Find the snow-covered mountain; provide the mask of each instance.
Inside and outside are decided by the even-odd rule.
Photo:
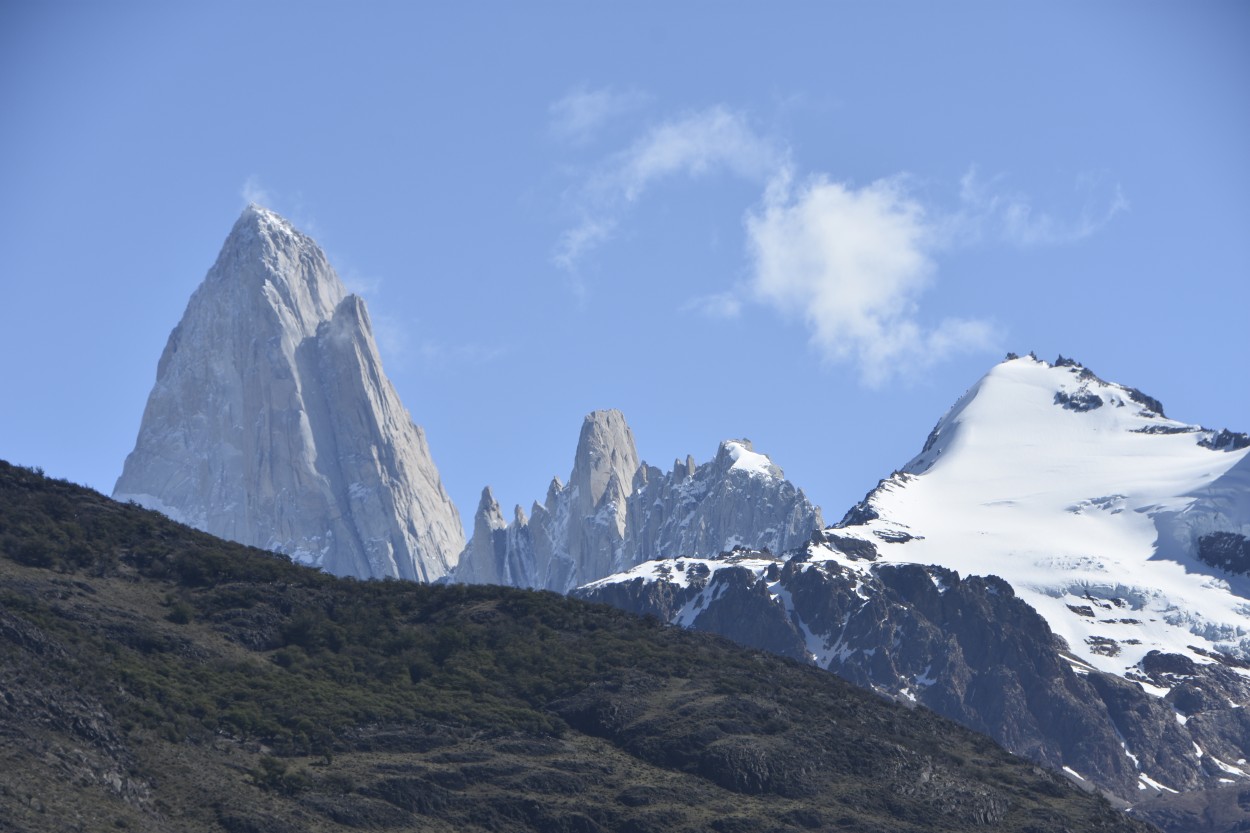
[[[1250,531],[1250,437],[1183,424],[1165,417],[1160,403],[1138,391],[1102,381],[1075,361],[1059,359],[1054,365],[1026,356],[1001,363],[969,390],[937,425],[919,455],[873,490],[839,525],[839,535],[876,545],[882,560],[944,565],[965,575],[997,575],[1010,582],[1017,594],[1040,612],[1081,663],[1114,674],[1132,673],[1151,650],[1182,654],[1204,664],[1212,651],[1250,659],[1250,586],[1242,557]]]
[[[317,244],[275,213],[254,205],[244,210],[166,345],[133,450],[115,487],[114,498],[137,502],[221,537],[283,552],[295,559],[339,575],[434,580],[454,566],[465,541],[459,516],[441,483],[422,430],[414,424],[382,370],[364,301],[346,291]]]
[[[979,381],[937,425],[920,454],[809,544],[783,556],[744,550],[723,557],[657,560],[580,588],[577,594],[812,662],[899,699],[915,701],[990,734],[1013,751],[1070,771],[1128,799],[1147,793],[1208,788],[1250,780],[1250,723],[1243,708],[1250,700],[1250,437],[1170,421],[1158,402],[1136,390],[1105,382],[1074,361],[1010,357]]]
[[[474,531],[452,579],[468,583],[492,583],[569,592],[572,588],[648,560],[674,554],[712,555],[742,545],[779,552],[802,543],[823,525],[819,511],[767,456],[754,451],[748,440],[723,441],[714,460],[697,466],[691,456],[666,472],[639,461],[631,430],[618,410],[592,412],[584,420],[568,485],[554,478],[543,503],[534,502],[529,519],[518,505],[511,523],[506,522],[489,488],[485,489],[475,517]]]

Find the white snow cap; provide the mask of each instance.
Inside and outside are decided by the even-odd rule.
[[[739,440],[727,440],[721,444],[721,454],[727,454],[732,461],[730,469],[744,471],[752,475],[776,478],[785,478],[781,468],[772,462],[768,456],[754,451],[751,442],[745,439]]]
[[[1006,360],[977,382],[938,423],[921,453],[869,495],[868,503],[878,516],[860,525],[849,524],[837,533],[874,542],[884,559],[946,566],[968,575],[1001,575],[1066,640],[1075,656],[1101,670],[1123,675],[1152,650],[1186,654],[1199,663],[1212,660],[1190,647],[1250,657],[1250,579],[1214,568],[1196,558],[1199,539],[1218,530],[1250,537],[1250,448],[1236,448],[1240,435],[1221,434],[1163,417],[1160,403],[1133,389],[1103,381],[1078,363],[1064,359],[1052,365],[1031,356]]]

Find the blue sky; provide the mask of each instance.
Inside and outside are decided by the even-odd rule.
[[[1250,6],[1240,2],[427,4],[389,3],[16,3],[0,5],[0,233],[5,301],[0,340],[0,456],[109,492],[134,439],[162,347],[246,200],[280,211],[320,242],[346,282],[367,299],[387,371],[418,424],[467,523],[487,482],[506,506],[541,498],[551,475],[567,476],[582,415],[593,408],[620,407],[633,427],[643,459],[665,467],[677,456],[708,460],[722,438],[749,436],[833,519],[920,448],[929,429],[958,396],[1008,351],[1075,356],[1105,378],[1142,388],[1183,421],[1250,431]]]

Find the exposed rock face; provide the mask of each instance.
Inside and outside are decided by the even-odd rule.
[[[667,559],[646,564],[575,590],[573,595],[687,627],[718,633],[745,645],[809,662],[902,702],[917,702],[993,737],[1010,750],[1053,767],[1069,767],[1091,782],[1130,801],[1156,792],[1156,784],[1180,791],[1208,788],[1246,777],[1243,760],[1250,756],[1250,723],[1239,704],[1250,702],[1250,682],[1238,660],[1216,655],[1203,665],[1181,655],[1151,652],[1129,679],[1101,672],[1076,660],[1037,612],[1015,595],[1010,585],[995,577],[965,577],[941,567],[873,562],[840,550],[823,534],[813,544],[782,557],[747,549],[709,559]]]
[[[382,370],[364,302],[346,291],[317,244],[274,213],[253,205],[241,214],[208,275],[192,297],[161,358],[135,446],[116,485],[113,497],[133,500],[221,537],[286,553],[294,559],[340,575],[431,580],[446,574],[465,543],[459,517],[439,478],[422,430],[414,424]]]
[[[572,588],[653,558],[679,554],[711,555],[740,545],[779,551],[803,543],[822,523],[820,513],[765,455],[757,454],[746,440],[724,441],[714,460],[698,467],[690,456],[667,472],[639,462],[632,433],[618,410],[596,411],[585,417],[568,485],[554,479],[544,502],[534,504],[528,522],[518,506],[513,523],[503,526],[502,514],[487,490],[476,515],[474,535],[454,572],[454,580],[469,583],[492,583],[568,592]]]
[[[1207,564],[1234,573],[1250,573],[1250,539],[1238,533],[1216,532],[1198,538],[1198,557]]]

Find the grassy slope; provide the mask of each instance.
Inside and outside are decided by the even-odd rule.
[[[0,464],[0,830],[309,831],[356,829],[425,830],[647,831],[852,829],[860,831],[1023,830],[1143,830],[1100,800],[999,749],[991,741],[922,710],[897,708],[815,669],[551,594],[496,588],[348,581],[294,566],[282,558],[219,540],[65,482]]]

